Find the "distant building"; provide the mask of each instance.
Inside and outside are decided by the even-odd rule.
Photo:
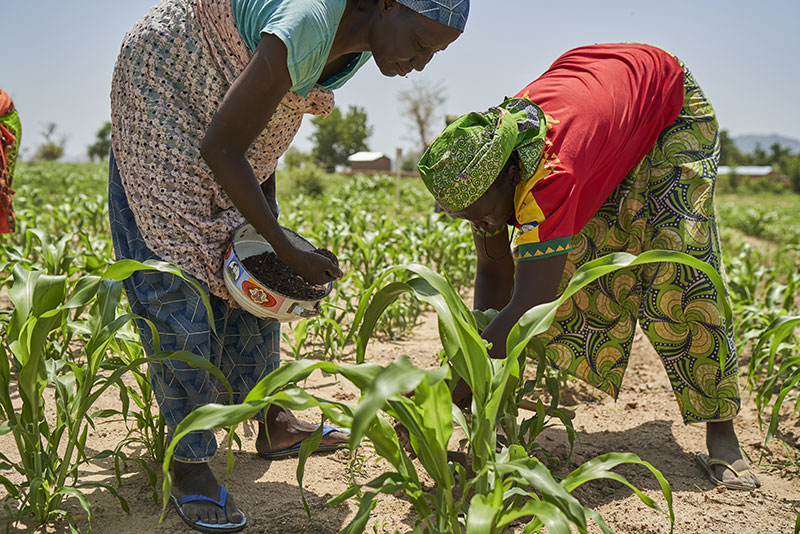
[[[735,167],[727,166],[720,166],[718,169],[718,174],[721,175],[735,176],[746,182],[764,181],[765,180],[788,187],[790,183],[788,176],[780,174],[771,166],[739,166]]]
[[[750,178],[767,177],[776,175],[776,174],[771,166],[739,166],[735,167],[725,166],[718,166],[718,175],[728,175],[735,174],[741,177]]]
[[[375,152],[362,152],[353,153],[348,159],[350,166],[352,172],[377,173],[390,173],[392,169],[392,160],[383,153]]]

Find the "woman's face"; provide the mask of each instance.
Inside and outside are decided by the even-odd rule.
[[[519,182],[520,171],[516,165],[507,165],[489,189],[475,202],[463,210],[454,212],[447,212],[454,217],[468,220],[477,228],[488,233],[494,232],[504,226],[514,215],[514,198],[516,186]]]
[[[408,8],[392,0],[379,0],[381,15],[370,31],[369,38],[371,50],[376,63],[384,76],[403,76],[414,70],[421,71],[432,58],[435,53],[443,50],[460,35],[460,31],[435,21]]]

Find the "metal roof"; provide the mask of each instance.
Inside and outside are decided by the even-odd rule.
[[[720,166],[718,169],[718,174],[728,175],[734,173],[739,175],[756,176],[765,176],[770,174],[774,169],[770,166]]]
[[[348,157],[348,161],[353,162],[368,162],[375,161],[383,157],[389,157],[384,154],[379,152],[369,152],[363,151],[352,154]]]

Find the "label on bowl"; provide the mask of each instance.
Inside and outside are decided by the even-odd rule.
[[[278,307],[282,304],[284,299],[280,296],[274,295],[261,286],[251,278],[242,282],[242,289],[246,296],[255,303],[265,308],[273,308]]]

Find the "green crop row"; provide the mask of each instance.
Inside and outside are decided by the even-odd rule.
[[[359,512],[345,532],[361,532],[380,493],[404,493],[415,508],[421,532],[502,532],[508,524],[525,518],[527,533],[546,525],[550,532],[586,531],[587,520],[596,520],[604,532],[610,531],[598,514],[578,502],[570,492],[588,479],[608,478],[626,483],[612,468],[621,463],[643,463],[632,455],[612,454],[592,460],[560,480],[538,459],[544,451],[535,438],[548,424],[563,424],[574,438],[569,419],[558,407],[559,381],[551,377],[543,357],[527,361],[514,351],[525,343],[538,344],[535,334],[548,324],[545,309],[536,308],[523,318],[509,338],[508,359],[491,361],[477,331],[488,317],[471,314],[462,299],[473,283],[475,259],[469,224],[435,213],[429,195],[417,180],[396,180],[384,176],[324,177],[320,188],[303,188],[281,194],[281,223],[337,254],[345,274],[323,305],[321,316],[284,326],[284,341],[295,357],[251,392],[252,406],[201,409],[183,423],[181,430],[235,423],[249,417],[250,410],[273,403],[299,410],[316,406],[334,423],[352,428],[353,447],[365,436],[391,467],[386,473],[333,499],[332,504],[357,498]],[[0,306],[0,433],[13,437],[20,461],[0,456],[0,481],[8,493],[4,504],[11,519],[30,514],[42,523],[62,515],[76,532],[79,528],[62,503],[73,498],[92,515],[84,491],[93,486],[79,478],[80,467],[99,457],[136,461],[149,478],[156,499],[157,465],[167,466],[172,451],[149,384],[144,357],[119,280],[136,268],[174,269],[166,264],[141,265],[114,261],[107,220],[106,171],[101,165],[42,164],[20,166],[15,183],[18,232],[0,238],[0,302],[5,294],[9,305]],[[718,210],[738,344],[760,411],[769,416],[765,438],[781,437],[781,415],[788,407],[797,412],[800,375],[800,300],[797,295],[800,284],[800,207],[782,196],[753,198],[723,197]],[[441,367],[421,371],[402,358],[385,368],[367,362],[368,340],[377,336],[402,337],[413,331],[421,314],[432,307],[439,315],[443,347]],[[314,398],[297,385],[315,369],[337,374],[356,385],[363,395],[355,405]],[[124,419],[129,431],[114,448],[89,457],[86,444],[90,429],[107,418]],[[400,444],[389,417],[403,423],[422,468],[438,483],[432,488],[421,485],[415,465]],[[470,462],[450,462],[446,448],[454,423],[465,429]],[[476,396],[465,413],[451,405],[448,387],[458,377],[466,379]],[[546,390],[550,400],[534,399],[538,411],[517,425],[517,401]],[[597,275],[649,258],[623,256],[608,258],[589,270]],[[119,396],[119,409],[93,411],[91,406],[101,394]],[[672,522],[670,487],[652,466],[645,465],[658,480]],[[189,354],[157,354],[154,358],[178,358],[204,365]],[[315,444],[310,439],[297,475],[302,485],[302,465]],[[123,510],[128,504],[113,485],[102,486],[119,497]],[[534,370],[535,380],[522,380],[526,366]],[[342,363],[354,350],[357,363]],[[647,505],[657,504],[634,488]],[[48,403],[56,415],[45,417]]]

